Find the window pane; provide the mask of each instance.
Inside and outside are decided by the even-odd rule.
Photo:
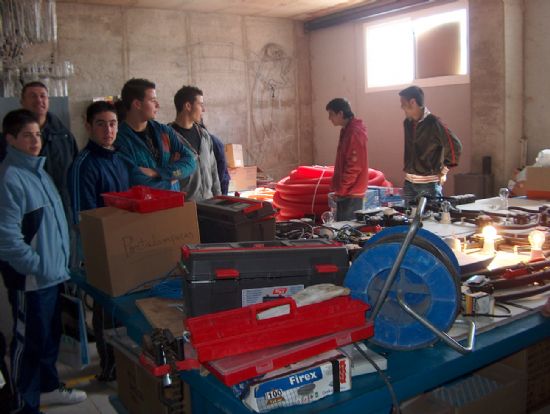
[[[433,77],[466,74],[466,66],[467,46],[465,41],[466,23],[466,9],[440,14],[414,20],[416,55],[416,78],[420,79]]]
[[[414,41],[411,21],[408,19],[385,24],[368,27],[366,31],[366,55],[367,87],[376,87],[411,83],[414,77],[414,68],[413,49]]]

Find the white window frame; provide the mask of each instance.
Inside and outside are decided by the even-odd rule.
[[[468,17],[468,4],[467,0],[459,0],[455,2],[439,6],[432,7],[414,12],[387,18],[374,19],[364,24],[363,24],[364,70],[364,89],[366,93],[378,92],[383,91],[399,90],[412,84],[422,87],[440,86],[445,85],[465,84],[470,82],[469,69],[469,48],[468,21],[466,17],[466,25],[464,32],[460,34],[465,44],[466,74],[434,77],[419,79],[413,79],[409,82],[400,84],[395,84],[384,86],[368,87],[368,65],[367,32],[368,28],[394,23],[405,20],[416,20],[435,15],[462,9],[466,9],[466,14]],[[411,46],[414,51],[414,45]],[[412,65],[415,65],[413,60]]]

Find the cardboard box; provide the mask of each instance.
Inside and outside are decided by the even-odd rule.
[[[472,375],[458,380],[432,391],[430,396],[454,408],[454,414],[482,414],[491,413],[524,414],[526,406],[526,378],[520,371],[503,364],[496,363],[476,372]]]
[[[162,381],[148,373],[138,362],[127,353],[122,351],[115,347],[114,351],[117,374],[118,394],[120,400],[130,414],[148,414],[152,413],[165,414],[169,414],[169,408],[161,403],[160,398],[160,393],[162,389]]]
[[[243,383],[249,392],[244,394],[243,403],[251,410],[262,413],[278,408],[310,403],[335,393],[351,390],[351,371],[349,358],[336,351],[329,351],[322,354],[271,372],[267,374],[262,378],[249,384]],[[242,392],[241,385],[236,385],[234,389]]]
[[[229,174],[231,179],[229,185],[229,192],[251,190],[256,188],[257,184],[257,166],[246,166],[248,167],[228,168]]]
[[[200,242],[199,230],[195,202],[186,202],[184,206],[144,214],[108,207],[81,212],[80,228],[87,280],[91,285],[112,296],[118,296],[138,287],[145,282],[164,276],[177,265],[181,254],[180,249],[183,244]]]
[[[239,167],[244,167],[244,161],[242,145],[238,144],[225,144],[225,154],[226,160],[228,167],[232,168]]]
[[[426,394],[422,394],[413,398],[402,403],[400,408],[402,414],[454,414],[454,409],[448,405],[434,398],[428,393]]]
[[[527,198],[539,199],[543,199],[550,200],[550,167],[526,167],[526,180],[524,186],[526,192]]]

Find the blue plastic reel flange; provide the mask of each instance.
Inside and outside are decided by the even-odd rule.
[[[438,339],[435,334],[405,312],[397,302],[397,291],[403,292],[404,301],[417,313],[441,331],[447,331],[454,322],[460,306],[460,296],[458,272],[459,266],[456,258],[448,246],[438,236],[420,228],[404,258],[395,280],[382,307],[375,320],[375,332],[372,342],[385,347],[395,349],[415,349],[429,345]],[[363,251],[354,262],[345,277],[344,285],[352,290],[352,296],[374,306],[396,258],[408,230],[408,226],[399,226],[382,231],[368,241]]]

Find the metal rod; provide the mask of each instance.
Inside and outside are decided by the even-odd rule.
[[[427,203],[426,197],[421,197],[418,203],[416,214],[408,231],[395,261],[380,293],[369,317],[369,321],[374,321],[381,308],[394,281],[406,253],[420,226],[422,215]]]
[[[468,334],[467,345],[463,346],[446,333],[441,331],[436,327],[417,313],[405,303],[402,292],[400,291],[397,296],[398,303],[405,311],[408,314],[432,332],[448,345],[458,352],[464,354],[472,351],[475,344],[475,337],[476,327],[474,321],[467,321],[457,320],[456,322],[461,324],[465,323],[470,325]]]

